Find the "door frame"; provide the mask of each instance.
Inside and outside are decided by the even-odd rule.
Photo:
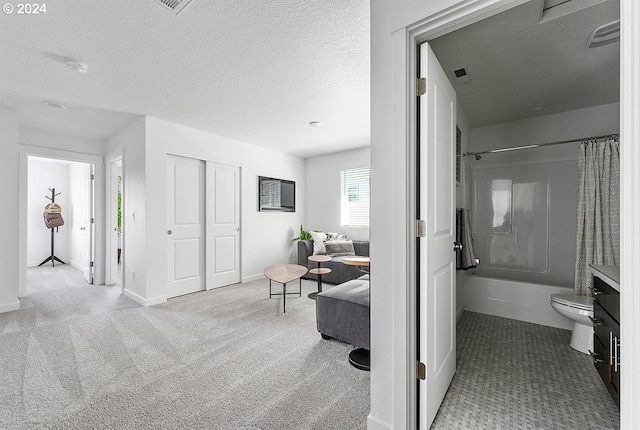
[[[18,297],[25,297],[27,293],[26,281],[27,271],[27,221],[28,163],[28,157],[32,156],[92,164],[94,168],[95,179],[94,186],[94,215],[95,219],[93,248],[94,252],[94,285],[104,284],[104,160],[102,156],[74,152],[56,149],[31,146],[27,145],[19,145],[19,219],[18,228],[19,232],[18,253],[19,274],[18,279]]]
[[[105,285],[113,285],[117,283],[117,276],[113,280],[112,272],[114,261],[117,267],[117,257],[110,256],[114,245],[111,234],[112,230],[118,226],[113,225],[111,215],[118,208],[113,206],[113,193],[117,193],[117,187],[113,190],[112,183],[112,166],[119,162],[122,175],[122,182],[124,186],[124,150],[122,149],[105,156],[105,251]],[[124,249],[125,219],[122,215],[122,221],[121,240],[122,246]],[[124,214],[125,197],[123,188],[122,193],[122,213]],[[124,292],[124,275],[121,279],[121,288]],[[123,252],[121,262],[124,274],[124,254]],[[117,238],[115,246],[117,250]]]
[[[445,10],[437,12],[413,24],[392,33],[394,61],[392,65],[393,92],[391,109],[395,114],[391,119],[393,140],[400,145],[405,155],[405,182],[408,196],[416,196],[416,158],[417,104],[416,89],[417,51],[420,44],[526,2],[528,0],[465,0]],[[405,284],[407,288],[395,295],[400,304],[394,307],[393,318],[394,347],[392,376],[394,380],[392,408],[393,428],[417,428],[416,364],[416,323],[417,319],[416,284],[416,202],[411,198],[406,200],[403,223],[406,227],[406,236],[399,239],[398,246],[406,250],[405,269],[394,275],[400,285]],[[629,0],[621,0],[622,35],[621,40],[621,95],[620,99],[622,139],[631,142],[640,142],[640,125],[635,121],[640,115],[640,95],[638,91],[623,90],[640,88],[640,68],[638,57],[640,50],[640,4]],[[621,285],[640,285],[640,275],[629,262],[637,261],[640,257],[640,226],[635,225],[635,220],[640,219],[640,203],[634,197],[640,194],[640,147],[621,144],[621,197],[623,202],[621,208],[621,229],[625,233],[621,238]],[[633,328],[640,327],[640,314],[633,311],[640,306],[640,290],[636,289],[621,290],[622,300],[621,322],[622,338],[626,340],[621,352],[626,363],[638,362],[632,358],[640,357],[640,336],[633,333]],[[640,411],[631,404],[640,397],[640,366],[626,369],[625,381],[630,381],[621,387],[621,428],[640,428]],[[374,418],[370,415],[370,428],[377,427]],[[372,381],[381,377],[375,376],[376,370],[372,365]]]

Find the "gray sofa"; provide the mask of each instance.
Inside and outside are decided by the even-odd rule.
[[[350,280],[356,279],[363,274],[358,266],[350,266],[343,263],[344,256],[336,256],[329,262],[321,264],[321,267],[329,268],[332,270],[330,274],[322,275],[322,283],[341,284]],[[317,267],[317,263],[308,260],[309,256],[313,255],[313,240],[300,240],[298,243],[298,264],[306,267],[310,269]],[[369,241],[363,241],[353,240],[354,251],[357,256],[369,256]],[[317,276],[307,273],[303,278],[308,279],[317,280]]]
[[[324,339],[334,338],[353,345],[358,348],[370,349],[370,315],[369,292],[369,275],[365,275],[357,279],[348,281],[319,293],[316,298],[316,312],[317,328]]]

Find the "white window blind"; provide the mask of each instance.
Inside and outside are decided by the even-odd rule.
[[[355,227],[369,227],[370,180],[370,169],[367,167],[362,167],[340,171],[341,195],[341,225]]]

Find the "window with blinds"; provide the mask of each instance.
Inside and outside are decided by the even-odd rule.
[[[353,227],[369,227],[370,178],[370,169],[367,167],[362,167],[340,171],[341,197],[341,225]]]

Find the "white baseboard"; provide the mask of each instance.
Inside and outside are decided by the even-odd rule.
[[[167,301],[167,296],[163,295],[164,296],[159,296],[154,298],[146,299],[130,291],[131,290],[124,289],[123,293],[127,297],[133,300],[137,303],[143,306],[147,307],[156,305]]]
[[[258,280],[263,279],[265,278],[263,274],[261,273],[262,274],[258,274],[242,278],[242,283],[246,283]]]
[[[0,313],[8,312],[16,310],[18,310],[20,305],[18,300],[17,300],[13,303],[0,304]]]
[[[456,322],[458,322],[462,316],[462,313],[463,315],[465,309],[463,304],[458,310],[456,316]]]
[[[370,414],[369,414],[367,418],[367,429],[370,430],[392,430],[392,426],[377,419]]]
[[[67,264],[68,264],[80,271],[84,272],[84,267],[80,264],[74,261],[68,261]]]

